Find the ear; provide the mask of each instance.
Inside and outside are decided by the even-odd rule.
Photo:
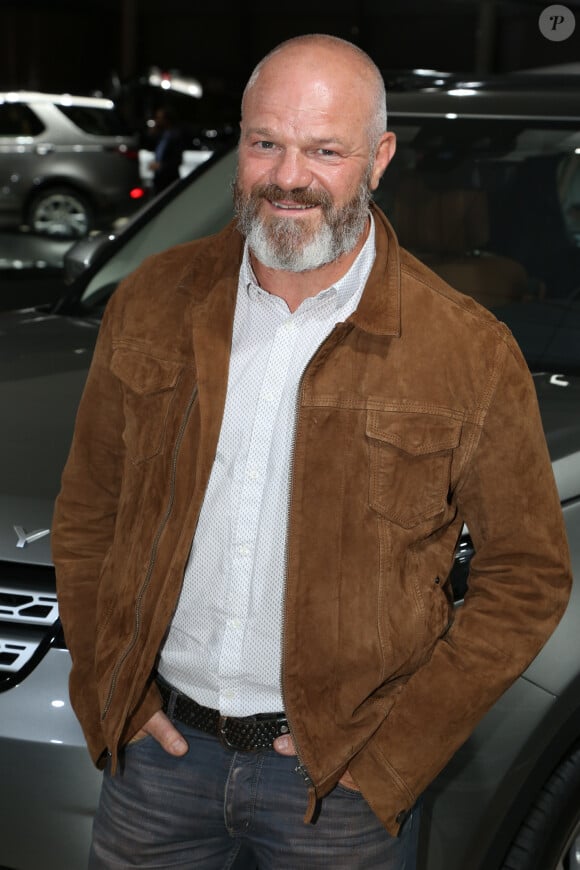
[[[376,151],[370,182],[370,189],[374,191],[377,187],[383,174],[394,155],[396,150],[396,137],[394,133],[390,132],[385,132],[380,139]]]

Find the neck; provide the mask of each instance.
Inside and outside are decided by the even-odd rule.
[[[318,268],[304,272],[292,272],[265,267],[250,250],[250,259],[255,275],[260,287],[272,295],[282,298],[288,306],[290,312],[294,312],[305,299],[316,295],[342,278],[348,271],[363,247],[369,232],[370,224],[367,222],[365,229],[354,248],[333,261]]]

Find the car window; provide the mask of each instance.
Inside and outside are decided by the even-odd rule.
[[[90,106],[58,105],[58,109],[79,128],[90,135],[105,136],[125,135],[128,131],[126,126],[115,110],[102,107]]]
[[[567,232],[576,247],[580,247],[580,149],[576,149],[559,163],[557,179],[558,193],[561,204]]]
[[[580,132],[578,122],[545,122],[537,119],[461,118],[392,119],[399,139],[396,157],[386,172],[375,198],[389,216],[403,245],[450,284],[488,307],[512,329],[533,369],[547,363],[577,370],[580,366]]]
[[[397,122],[399,145],[397,158],[385,175],[377,199],[391,216],[402,243],[457,287],[492,308],[526,298],[563,298],[579,287],[577,235],[573,232],[572,203],[574,184],[578,193],[577,171],[580,136],[577,124],[555,125],[523,120],[457,119],[450,121],[446,119],[424,119],[420,125]]]
[[[45,129],[43,124],[33,111],[28,106],[18,103],[5,102],[0,104],[0,136],[21,137],[26,137],[39,135]]]

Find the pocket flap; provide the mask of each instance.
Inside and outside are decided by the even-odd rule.
[[[461,421],[441,415],[422,412],[370,410],[367,415],[366,433],[368,437],[390,444],[411,455],[419,455],[435,453],[452,449],[458,446],[461,433]]]
[[[136,394],[143,395],[173,388],[177,382],[183,366],[178,363],[156,358],[140,352],[123,348],[117,348],[113,353],[111,361],[111,371]]]

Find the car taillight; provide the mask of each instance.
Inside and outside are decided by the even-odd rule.
[[[145,190],[140,187],[135,187],[130,190],[129,195],[131,199],[136,200],[142,198],[145,194]]]
[[[131,148],[126,145],[121,144],[117,148],[117,152],[123,156],[133,160],[138,160],[138,150],[134,148]]]

